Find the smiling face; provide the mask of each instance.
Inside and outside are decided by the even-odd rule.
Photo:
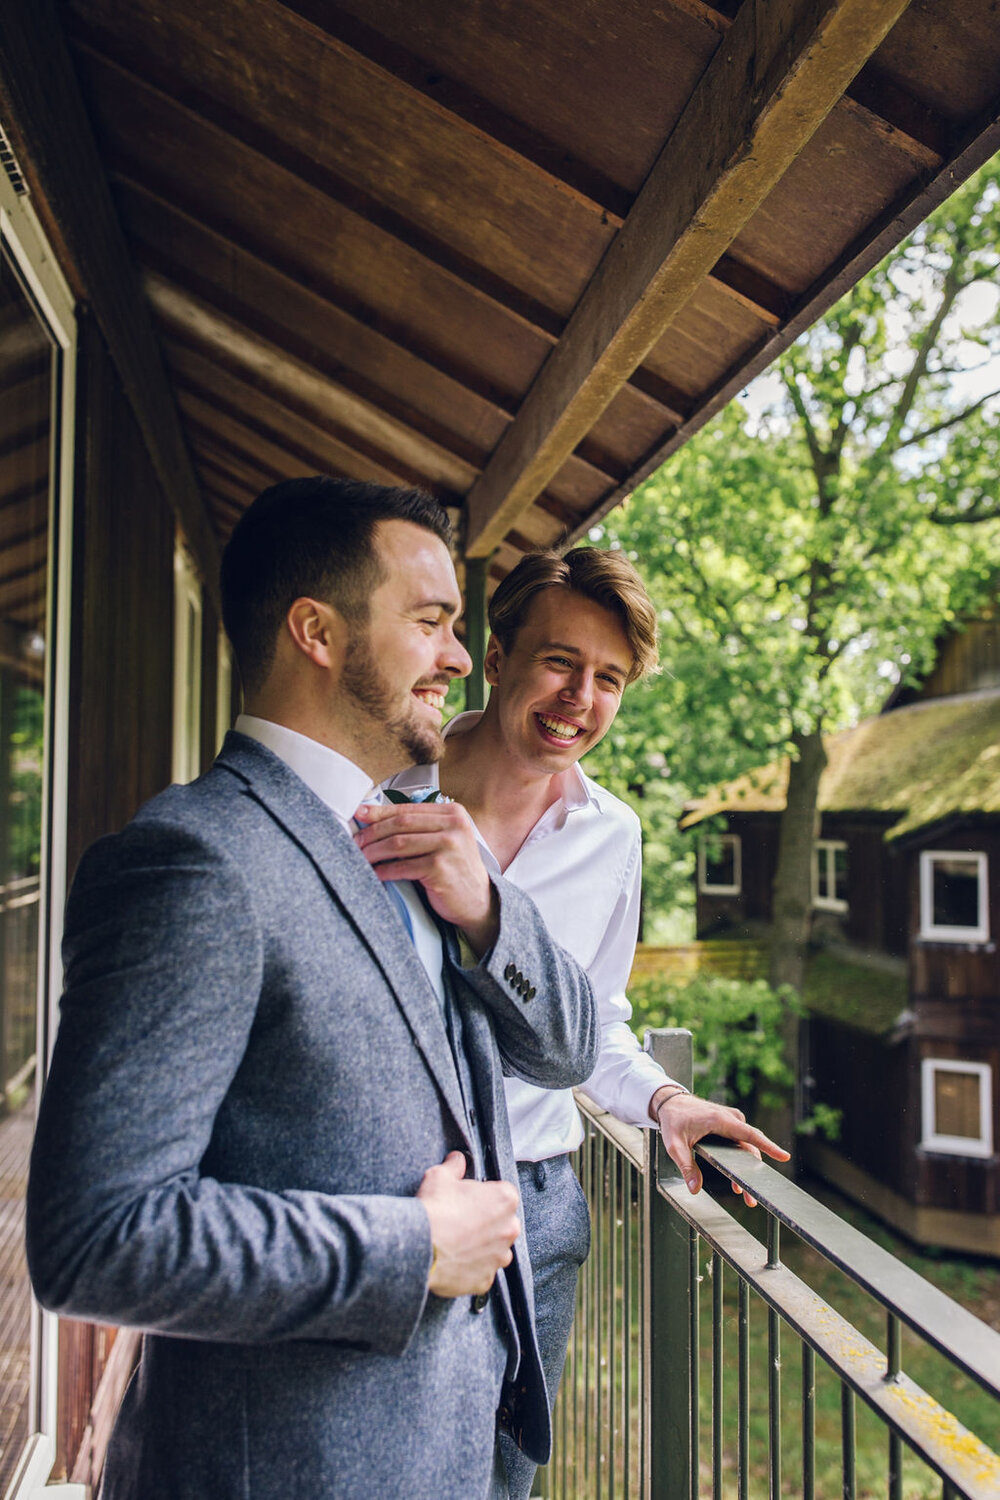
[[[364,766],[378,780],[409,764],[436,761],[442,753],[441,716],[451,678],[468,675],[472,662],[453,632],[461,601],[450,556],[442,541],[424,528],[405,521],[393,520],[379,523],[374,541],[384,579],[371,595],[368,620],[351,633],[337,691],[356,739],[364,748]]]
[[[602,739],[615,718],[634,658],[622,625],[614,613],[577,593],[559,586],[546,588],[534,597],[508,653],[491,637],[486,659],[486,677],[492,688],[488,712],[498,727],[505,753],[533,775],[550,776],[568,768]]]

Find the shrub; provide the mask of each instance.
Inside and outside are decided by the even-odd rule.
[[[693,1032],[695,1091],[720,1102],[750,1105],[755,1109],[777,1106],[794,1086],[794,1072],[785,1055],[782,1024],[789,1013],[799,1016],[806,1014],[797,993],[786,985],[775,991],[766,981],[727,978],[707,973],[685,978],[643,976],[632,981],[629,992],[633,1007],[632,1026],[641,1038],[646,1028],[681,1027]],[[804,1133],[820,1132],[832,1140],[837,1135],[840,1112],[824,1107],[821,1117],[817,1111],[797,1127]]]

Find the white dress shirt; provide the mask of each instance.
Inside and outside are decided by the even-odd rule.
[[[654,1091],[670,1079],[641,1048],[629,1025],[632,1009],[625,993],[638,931],[641,882],[640,821],[629,807],[574,767],[564,773],[562,793],[537,822],[502,875],[532,897],[552,937],[586,969],[593,988],[601,1026],[601,1046],[598,1064],[583,1090],[597,1104],[628,1124],[651,1127],[647,1107]],[[583,1127],[570,1090],[547,1090],[510,1077],[505,1083],[515,1157],[520,1161],[540,1161],[576,1149],[583,1139]],[[417,786],[440,785],[437,765],[413,766],[386,784],[404,791]],[[449,722],[445,734],[461,733],[476,721],[479,713],[462,713]],[[501,874],[499,863],[477,830],[482,858],[490,874]]]
[[[290,728],[248,714],[239,714],[234,727],[237,731],[259,742],[276,755],[328,806],[348,832],[353,834],[357,826],[352,816],[362,802],[382,802],[382,793],[365,771],[338,752]],[[411,920],[413,941],[440,1003],[444,1005],[443,953],[440,933],[410,882],[393,882],[405,902]]]

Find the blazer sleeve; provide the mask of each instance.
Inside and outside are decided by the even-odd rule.
[[[237,866],[199,838],[175,829],[134,825],[92,847],[83,860],[68,903],[65,936],[66,983],[61,1018],[34,1143],[27,1198],[27,1251],[33,1284],[40,1303],[62,1314],[203,1339],[254,1343],[300,1338],[331,1340],[388,1354],[405,1350],[423,1312],[432,1245],[426,1210],[415,1198],[274,1191],[202,1175],[200,1168],[220,1106],[239,1067],[255,1019],[263,974],[263,940],[246,884]]]
[[[462,983],[469,985],[491,1014],[503,1071],[545,1088],[567,1088],[581,1083],[592,1073],[598,1057],[600,1038],[599,1019],[591,985],[584,968],[551,938],[535,904],[527,894],[500,876],[491,877],[500,902],[500,930],[494,946],[476,965],[462,969],[454,935],[446,945],[458,978],[459,997]]]

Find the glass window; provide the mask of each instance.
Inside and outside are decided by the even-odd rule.
[[[838,911],[846,911],[848,906],[847,895],[847,844],[841,841],[817,840],[813,853],[813,903],[816,907]]]
[[[987,886],[988,866],[986,854],[957,851],[923,851],[920,858],[921,937],[931,940],[973,942],[988,940]]]
[[[43,809],[46,750],[47,605],[52,454],[52,407],[58,356],[12,262],[0,248],[0,1065],[2,1072],[0,1103],[0,1262],[0,1384],[4,1393],[2,1442],[0,1446],[0,1494],[5,1494],[37,1418],[32,1410],[31,1343],[32,1305],[23,1251],[23,1200],[36,1097]]]
[[[929,1058],[922,1061],[922,1144],[924,1148],[944,1153],[974,1156],[992,1155],[992,1076],[988,1064]]]
[[[739,894],[741,890],[741,841],[739,835],[723,834],[704,838],[699,846],[699,887],[703,892],[718,894]]]

